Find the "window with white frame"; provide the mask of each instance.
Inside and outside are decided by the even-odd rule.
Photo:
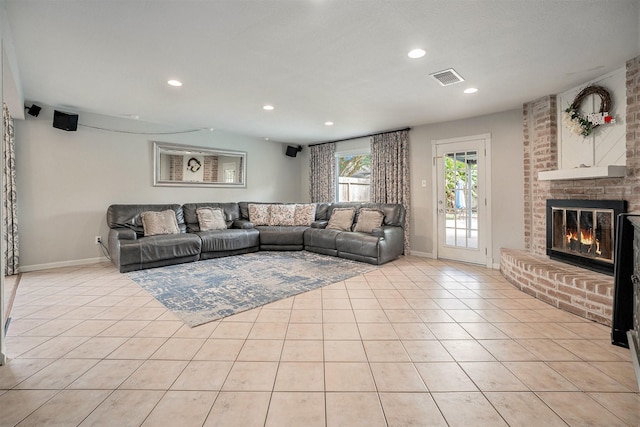
[[[336,188],[336,201],[342,202],[370,201],[371,152],[357,151],[359,152],[346,152],[336,153],[336,175],[337,179]]]

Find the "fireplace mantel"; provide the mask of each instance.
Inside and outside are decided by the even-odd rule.
[[[581,167],[580,168],[566,169],[547,171],[540,171],[538,174],[538,181],[563,180],[573,180],[586,179],[605,178],[626,177],[626,166],[618,165],[609,165],[607,166]]]

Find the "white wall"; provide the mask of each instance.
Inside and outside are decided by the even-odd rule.
[[[52,127],[52,108],[45,107],[37,119],[30,117],[15,122],[21,265],[22,270],[70,264],[93,260],[102,254],[94,242],[95,235],[107,238],[106,211],[110,204],[123,203],[177,203],[215,201],[297,201],[301,193],[300,174],[300,161],[285,156],[282,144],[222,133],[205,131],[174,135],[141,135],[111,132],[79,126],[77,132],[66,132]],[[247,189],[173,187],[152,187],[152,144],[153,140],[173,143],[247,151]],[[79,123],[111,129],[136,128],[157,131],[158,126],[84,113],[80,113]]]
[[[523,148],[522,115],[521,109],[506,112],[436,124],[414,127],[410,132],[412,204],[411,239],[411,250],[425,255],[433,253],[432,239],[434,234],[433,225],[433,215],[436,211],[433,201],[432,186],[432,140],[447,139],[489,133],[491,134],[492,213],[493,265],[499,263],[500,251],[502,247],[523,248],[523,226],[524,204],[522,194],[524,185],[523,166]],[[427,187],[421,187],[421,180],[427,180]]]

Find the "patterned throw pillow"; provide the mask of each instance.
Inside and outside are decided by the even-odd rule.
[[[294,217],[295,209],[296,205],[292,204],[271,204],[269,210],[270,214],[269,223],[268,225],[273,226],[294,226]]]
[[[332,212],[326,229],[332,229],[344,231],[350,231],[353,221],[355,214],[355,208],[335,208]]]
[[[381,226],[385,216],[383,212],[379,210],[370,208],[362,208],[359,213],[356,225],[354,231],[358,232],[371,233],[374,228],[378,228]]]
[[[224,216],[223,210],[219,208],[196,208],[196,214],[198,219],[200,231],[219,230],[223,230],[227,228]]]
[[[178,227],[176,216],[174,210],[166,210],[164,211],[146,211],[141,213],[141,218],[145,236],[173,234],[178,234],[180,231]]]
[[[249,214],[249,221],[255,226],[264,226],[269,225],[270,215],[269,204],[248,204]]]
[[[311,226],[311,223],[315,221],[316,209],[317,204],[295,204],[294,225],[299,226]]]

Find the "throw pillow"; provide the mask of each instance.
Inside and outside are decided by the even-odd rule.
[[[332,229],[344,231],[351,231],[351,228],[355,214],[355,208],[335,208],[332,212],[326,229]]]
[[[171,234],[178,234],[180,231],[178,227],[176,216],[174,210],[167,210],[163,211],[147,211],[140,213],[144,231],[144,236],[162,235]]]
[[[270,206],[270,216],[268,225],[273,226],[291,226],[295,225],[294,222],[295,204],[274,204]]]
[[[358,218],[355,227],[354,231],[358,232],[371,233],[374,228],[378,228],[381,226],[385,216],[383,212],[379,210],[370,208],[362,208],[359,212]]]
[[[223,230],[227,228],[224,216],[223,210],[219,208],[197,208],[196,213],[198,220],[200,231],[217,230]]]
[[[315,221],[316,209],[316,204],[295,204],[294,225],[299,226],[311,226],[311,223]]]
[[[269,225],[270,215],[269,204],[248,204],[249,212],[249,221],[255,225],[253,226],[262,226]]]

